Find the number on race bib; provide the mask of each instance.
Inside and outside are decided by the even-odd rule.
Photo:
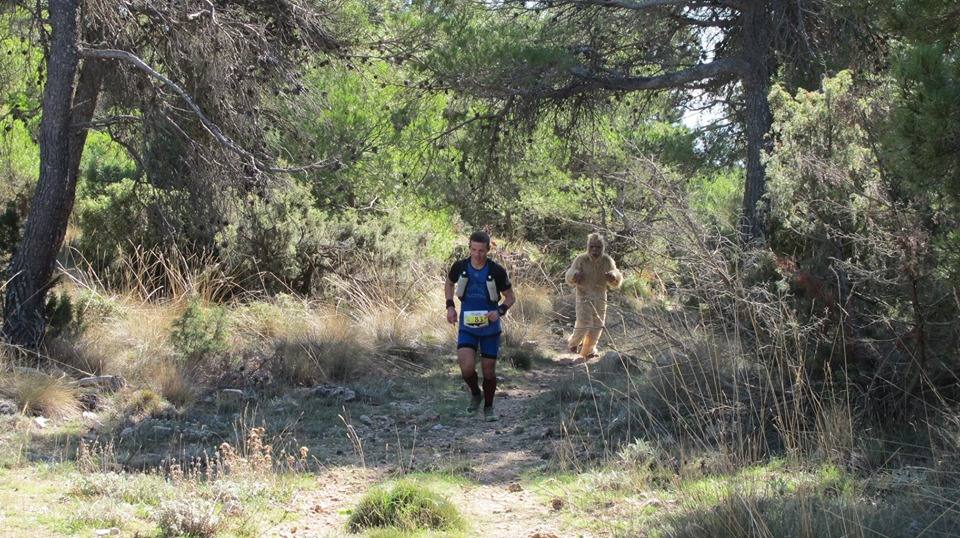
[[[464,313],[464,324],[471,327],[483,327],[489,324],[486,311],[469,311]]]

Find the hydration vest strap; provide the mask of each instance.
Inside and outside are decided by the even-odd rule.
[[[457,297],[462,300],[464,296],[468,280],[467,272],[463,271],[456,283],[454,292]]]
[[[492,275],[488,275],[486,283],[486,287],[488,292],[488,296],[491,302],[496,303],[499,301],[499,293],[497,289],[496,283]]]

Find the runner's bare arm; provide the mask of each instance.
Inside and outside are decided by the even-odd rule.
[[[514,304],[516,298],[512,288],[503,292],[504,299],[499,306],[503,308],[504,314],[507,309]],[[498,310],[487,312],[487,317],[491,323],[495,322],[502,317]]]
[[[516,299],[514,292],[512,288],[503,291],[504,299],[501,304],[508,308],[512,306],[515,303]]]
[[[448,322],[452,324],[457,322],[457,312],[455,306],[450,306],[453,302],[454,288],[454,284],[449,279],[445,279],[444,292],[447,307],[446,310],[446,317]]]

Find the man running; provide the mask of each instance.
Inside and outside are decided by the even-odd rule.
[[[470,258],[455,262],[449,272],[444,287],[447,321],[452,324],[459,323],[457,354],[462,376],[471,392],[471,401],[467,411],[472,414],[478,411],[481,400],[484,404],[483,412],[486,422],[499,420],[493,409],[493,401],[496,388],[496,360],[498,355],[501,331],[501,319],[516,300],[507,272],[502,266],[487,258],[490,246],[490,237],[486,232],[476,231],[469,238]],[[480,353],[483,378],[481,391],[476,370],[476,354]],[[460,300],[461,310],[459,317],[453,299],[455,294]]]

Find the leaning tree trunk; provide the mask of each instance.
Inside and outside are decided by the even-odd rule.
[[[75,144],[75,137],[71,135],[71,109],[74,91],[74,82],[79,61],[77,20],[79,0],[49,0],[48,11],[52,31],[43,97],[39,144],[40,148],[40,170],[39,179],[25,227],[23,239],[10,266],[4,308],[3,337],[11,344],[35,348],[41,341],[45,330],[44,301],[59,250],[65,235],[68,217],[72,209],[75,193],[76,173],[70,174],[71,165],[80,160],[72,155],[71,146]]]

